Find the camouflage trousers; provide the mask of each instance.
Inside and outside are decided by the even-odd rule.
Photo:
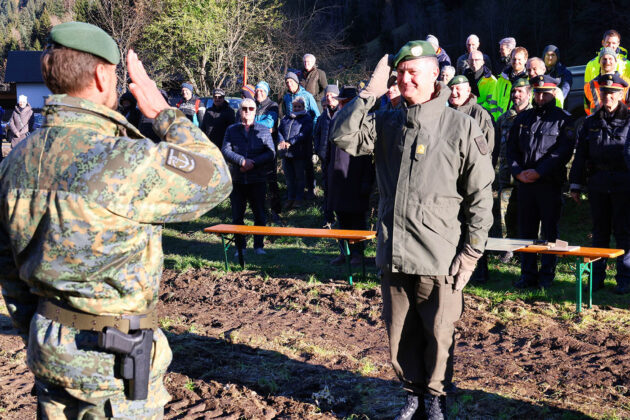
[[[38,399],[37,410],[37,418],[43,420],[71,419],[84,420],[121,419],[159,420],[163,418],[164,405],[162,377],[149,383],[148,399],[144,400],[127,400],[124,393],[120,392],[106,395],[103,391],[90,392],[73,389],[68,389],[55,385],[51,385],[36,379],[35,390]]]
[[[518,228],[517,205],[518,204],[516,187],[505,187],[498,190],[500,213],[500,217],[501,237],[506,238],[518,238]]]

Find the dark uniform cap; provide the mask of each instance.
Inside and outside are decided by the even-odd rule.
[[[599,76],[598,81],[599,86],[600,90],[612,90],[617,91],[622,90],[627,87],[628,87],[628,83],[624,79],[620,77],[618,73],[612,74],[606,74]]]
[[[518,78],[512,85],[512,89],[519,87],[530,86],[530,83],[528,79],[526,78]]]
[[[341,100],[348,99],[352,99],[357,96],[358,92],[357,88],[353,86],[344,86],[341,90],[340,94],[338,95],[337,99]]]
[[[540,75],[533,78],[531,78],[529,83],[533,87],[534,91],[545,91],[550,92],[554,90],[557,86],[559,84],[559,80],[552,77],[548,75]]]
[[[449,87],[456,85],[465,83],[469,83],[469,82],[468,78],[462,75],[457,75],[450,80],[448,84]]]
[[[49,36],[49,42],[53,42],[62,46],[94,55],[102,58],[112,64],[117,65],[120,61],[120,52],[116,43],[104,30],[94,25],[82,22],[69,22],[56,25],[51,29]]]
[[[435,49],[431,43],[427,41],[418,40],[414,41],[410,41],[403,46],[394,57],[392,63],[395,69],[400,62],[416,59],[422,57],[436,57],[436,53]]]

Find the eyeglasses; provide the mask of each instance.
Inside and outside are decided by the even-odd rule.
[[[217,99],[222,99],[225,97],[220,95],[216,95],[212,98]]]
[[[245,112],[252,112],[256,110],[256,108],[254,107],[242,107],[241,110]]]

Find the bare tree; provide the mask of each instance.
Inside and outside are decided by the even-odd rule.
[[[130,49],[135,46],[141,37],[146,26],[150,21],[156,7],[156,0],[110,0],[92,1],[88,0],[78,5],[78,16],[83,18],[88,22],[100,27],[111,35],[117,43],[122,59],[118,71],[119,84],[123,91],[127,91],[127,83],[128,75],[125,57]]]

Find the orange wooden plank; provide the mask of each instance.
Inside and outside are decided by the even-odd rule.
[[[624,254],[624,250],[620,249],[597,248],[585,247],[580,247],[579,249],[571,251],[556,251],[549,249],[539,249],[542,247],[536,246],[530,246],[517,249],[513,252],[548,254],[553,254],[563,256],[573,256],[591,258],[614,258]]]
[[[376,236],[376,231],[349,230],[333,229],[317,229],[305,228],[283,227],[261,226],[219,224],[217,225],[205,228],[203,232],[218,234],[248,234],[272,236],[312,237],[338,239],[345,239],[351,242],[371,239]]]

